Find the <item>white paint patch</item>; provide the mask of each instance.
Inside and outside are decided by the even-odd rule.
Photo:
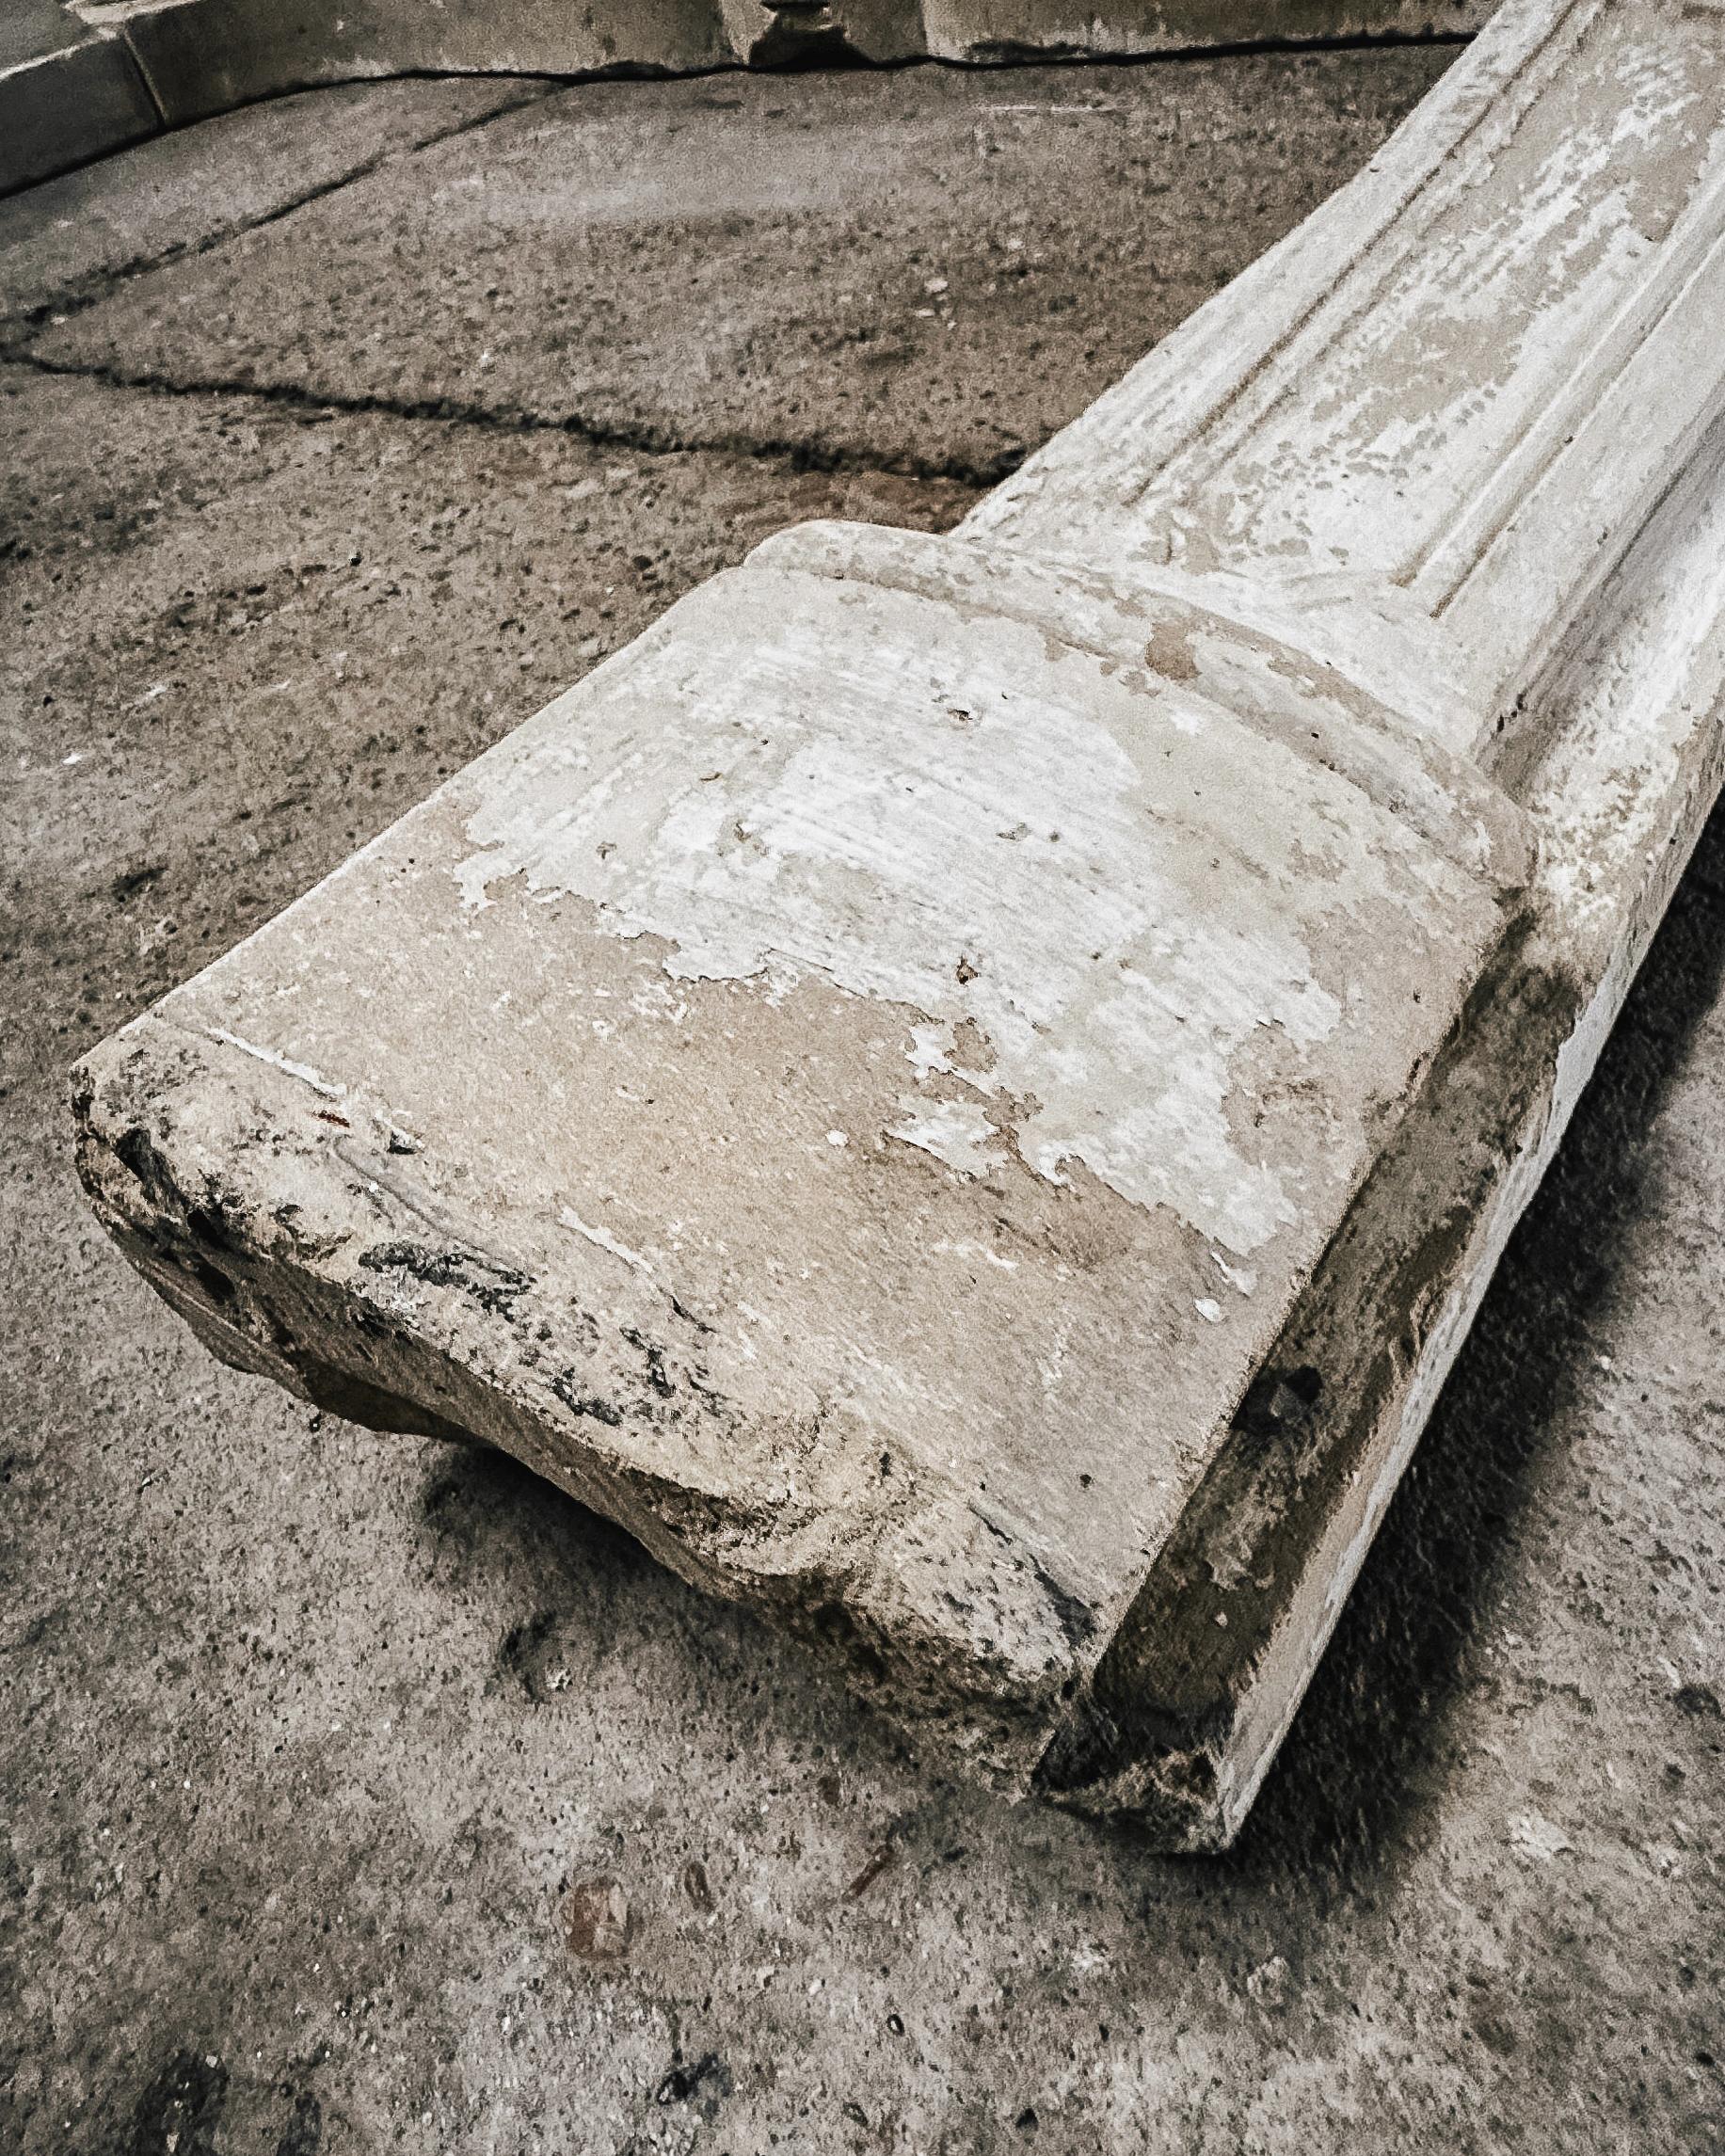
[[[984,1245],[972,1240],[950,1241],[939,1240],[928,1246],[935,1253],[980,1258],[998,1270],[1018,1270],[1018,1261],[1001,1256]]]
[[[1224,1279],[1242,1295],[1249,1296],[1254,1292],[1257,1285],[1257,1272],[1251,1268],[1232,1266],[1218,1252],[1212,1249],[1209,1255]]]
[[[503,879],[513,871],[506,854],[493,853],[474,855],[457,864],[453,871],[460,890],[462,906],[468,910],[482,910],[492,902],[487,894],[487,886],[490,882]]]
[[[950,1073],[953,1067],[950,1059],[951,1046],[950,1027],[939,1024],[921,1023],[912,1026],[909,1061],[918,1078],[934,1073]]]
[[[586,1223],[567,1205],[561,1209],[559,1217],[562,1223],[592,1244],[650,1278],[653,1270],[647,1258],[624,1244],[608,1230]]]
[[[1006,1155],[982,1104],[966,1101],[926,1101],[913,1095],[900,1096],[902,1120],[886,1130],[886,1136],[926,1151],[964,1176],[977,1176],[1004,1165]]]
[[[207,1037],[232,1047],[306,1084],[325,1098],[338,1100],[345,1098],[347,1091],[345,1086],[327,1079],[311,1066],[293,1061],[279,1052],[243,1039],[225,1029],[206,1028]]]
[[[456,879],[468,906],[510,874],[595,902],[614,933],[664,937],[672,978],[793,983],[812,975],[911,1014],[910,1063],[918,1077],[953,1067],[954,1029],[970,1019],[993,1051],[976,1088],[1029,1104],[1010,1133],[990,1129],[980,1109],[912,1098],[891,1134],[973,1175],[1017,1153],[1035,1173],[1058,1184],[1074,1159],[1134,1204],[1162,1206],[1240,1257],[1300,1219],[1305,1198],[1355,1175],[1368,1150],[1359,1104],[1396,1094],[1406,1028],[1429,1023],[1403,995],[1431,942],[1476,918],[1475,889],[1416,837],[1328,772],[1254,740],[1186,683],[1151,682],[1016,622],[893,589],[756,567],[703,588],[632,647],[581,701],[584,772],[571,766],[567,707],[556,704],[487,763]],[[1253,1079],[1318,1105],[1259,1142],[1243,1115],[1237,1059],[1249,1053]],[[1406,957],[1370,979],[1333,964],[1335,940],[1395,943]],[[1195,737],[1175,722],[1196,704],[1206,723]]]

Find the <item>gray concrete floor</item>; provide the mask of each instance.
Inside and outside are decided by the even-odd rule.
[[[501,1459],[359,1432],[212,1364],[118,1259],[81,1207],[69,1160],[63,1073],[80,1050],[278,908],[471,755],[777,524],[834,512],[937,527],[1366,157],[1448,56],[1380,52],[975,75],[941,72],[596,87],[417,82],[327,93],[232,116],[0,204],[0,650],[5,1361],[0,1376],[0,2148],[150,2156],[407,2149],[515,2151],[1704,2150],[1721,2147],[1721,1222],[1725,1194],[1725,823],[1711,828],[1552,1179],[1524,1228],[1242,1845],[1225,1861],[1158,1861],[1126,1833],[959,1789],[856,1714],[797,1651],[666,1578],[620,1536]],[[620,1952],[589,1921],[602,1880],[629,1906]]]

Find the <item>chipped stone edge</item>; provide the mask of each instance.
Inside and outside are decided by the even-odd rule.
[[[1550,1165],[1725,780],[1725,429],[1721,429],[1613,577],[1599,612],[1556,655],[1529,703],[1551,720],[1550,748],[1518,786],[1544,834],[1529,934],[1477,993],[1469,1022],[1343,1226],[1247,1399],[1232,1437],[1036,1776],[1041,1794],[1083,1813],[1132,1813],[1169,1853],[1215,1853],[1232,1846],[1286,1734],[1512,1234]],[[1430,1225],[1425,1248],[1404,1250],[1397,1233],[1410,1220]],[[1302,1382],[1325,1370],[1324,1396],[1305,1400]]]

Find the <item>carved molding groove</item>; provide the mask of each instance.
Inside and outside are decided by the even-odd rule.
[[[574,78],[699,73],[721,69],[896,65],[927,58],[972,66],[1093,57],[1119,58],[1218,47],[1465,37],[1479,26],[1491,0],[7,0],[14,18],[0,34],[0,194],[153,134],[265,97],[333,83],[402,74],[478,72]]]
[[[625,1525],[684,1577],[756,1605],[836,1657],[859,1693],[1002,1787],[1136,1816],[1169,1848],[1225,1846],[1274,1754],[1512,1225],[1539,1181],[1720,783],[1725,674],[1725,11],[1680,0],[1511,0],[1369,168],[942,538],[842,524],[781,533],[479,759],[282,916],[96,1051],[75,1079],[82,1174],[121,1247],[221,1356],[378,1428],[482,1437]]]

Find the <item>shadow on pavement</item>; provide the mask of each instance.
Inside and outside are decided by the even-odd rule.
[[[1254,1813],[1227,1865],[1252,1874],[1294,1867],[1366,1886],[1418,1831],[1445,1712],[1461,1682],[1463,1658],[1538,1463],[1555,1440],[1558,1412],[1591,1318],[1626,1275],[1628,1228],[1642,1208],[1646,1172],[1642,1142],[1665,1103],[1696,1030],[1725,984],[1725,804],[1714,811],[1551,1169],[1515,1234]]]

